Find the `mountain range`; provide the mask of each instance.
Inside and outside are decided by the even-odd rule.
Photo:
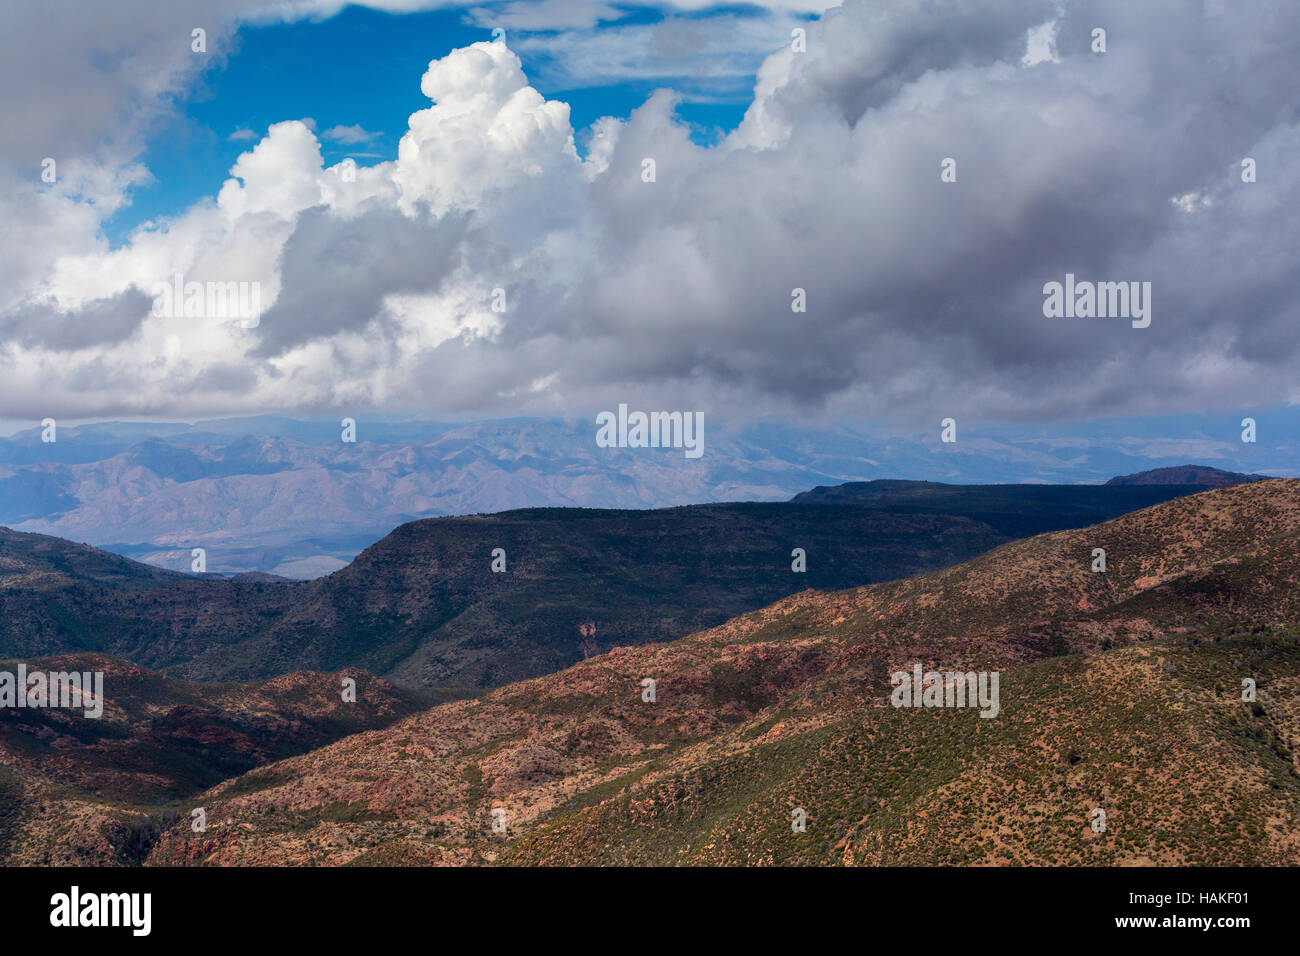
[[[248,574],[227,581],[167,571],[56,538],[0,529],[0,653],[23,657],[94,651],[191,680],[259,680],[296,670],[361,667],[406,686],[469,692],[552,672],[613,647],[673,640],[804,589],[834,590],[937,570],[1030,535],[1093,523],[1199,490],[1197,485],[1083,486],[956,486],[922,482],[882,481],[815,490],[786,503],[734,503],[651,510],[529,509],[490,515],[424,519],[399,526],[341,570],[311,582],[286,582]]]
[[[523,419],[456,423],[359,419],[354,442],[345,442],[340,421],[262,417],[183,423],[104,423],[27,429],[0,440],[0,526],[84,542],[171,570],[191,571],[193,548],[203,548],[208,573],[264,572],[297,579],[315,578],[339,569],[382,535],[415,518],[486,513],[541,506],[640,509],[718,502],[781,501],[815,486],[901,476],[953,483],[1100,483],[1114,475],[1197,460],[1235,469],[1288,475],[1297,450],[1284,445],[1242,444],[1228,419],[1212,434],[1203,422],[1142,420],[1058,435],[1025,428],[962,429],[955,444],[941,443],[938,434],[889,432],[868,425],[821,428],[763,424],[732,428],[708,419],[704,457],[692,460],[667,449],[597,448],[591,422]],[[1281,427],[1274,412],[1265,435]]]
[[[1288,864],[1300,863],[1300,637],[1293,625],[1300,607],[1300,480],[1267,480],[1182,495],[1097,524],[1011,541],[947,568],[837,591],[805,589],[674,641],[605,649],[567,668],[438,704],[359,673],[358,705],[336,704],[340,675],[299,674],[243,685],[194,685],[99,657],[65,657],[56,664],[107,669],[106,730],[73,730],[55,710],[6,711],[0,735],[0,851],[9,861],[177,864],[984,864]],[[1000,674],[999,712],[890,707],[892,673],[923,669]],[[49,544],[44,565],[2,583],[6,593],[59,573],[119,591],[143,587],[138,575],[174,576],[88,549],[71,553]],[[239,587],[241,582],[183,579],[188,587]],[[204,809],[206,829],[190,826],[195,808]],[[1108,821],[1101,832],[1091,826],[1100,808]],[[231,775],[197,793],[215,772]],[[388,555],[412,553],[399,538]]]
[[[1300,480],[1242,484],[1179,498],[1097,525],[1018,540],[946,570],[835,592],[804,591],[678,641],[610,650],[561,671],[430,708],[259,767],[163,808],[104,801],[27,770],[9,770],[0,808],[8,817],[10,861],[67,858],[65,820],[80,820],[78,833],[117,832],[106,817],[136,822],[138,857],[153,865],[578,864],[1295,864],[1300,861],[1300,638],[1292,624],[1300,607]],[[915,667],[1000,674],[1000,709],[992,720],[971,709],[891,707],[891,674]],[[1091,569],[1097,546],[1109,553],[1106,572]],[[103,842],[101,861],[122,861],[111,841]],[[196,832],[190,808],[203,808],[208,826]],[[94,840],[80,839],[79,860],[93,856]],[[1259,697],[1242,699],[1248,679]]]

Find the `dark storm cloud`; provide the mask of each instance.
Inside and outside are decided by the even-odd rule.
[[[306,342],[329,337],[344,331],[361,331],[381,312],[381,301],[391,293],[433,292],[456,265],[468,224],[466,216],[448,216],[439,221],[405,216],[395,210],[373,209],[353,218],[338,218],[322,207],[302,212],[293,234],[284,247],[281,264],[283,291],[272,308],[264,312],[260,326],[260,344],[254,355],[273,356]]]
[[[39,346],[57,351],[68,351],[118,343],[127,339],[136,331],[152,307],[153,298],[134,288],[114,297],[91,301],[80,308],[64,312],[49,304],[31,305],[0,316],[0,342],[10,341],[29,346]]]

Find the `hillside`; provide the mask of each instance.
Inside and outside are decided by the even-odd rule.
[[[0,710],[0,860],[12,863],[137,862],[163,823],[188,816],[195,803],[186,801],[218,782],[269,762],[306,751],[360,731],[381,727],[430,705],[434,698],[408,693],[358,670],[336,674],[292,673],[267,681],[233,684],[202,684],[175,680],[105,656],[89,654],[27,660],[28,671],[102,672],[105,703],[100,718],[87,718],[81,710],[6,707]],[[356,701],[343,702],[342,677],[356,680]],[[15,673],[17,662],[0,660],[0,672]]]
[[[511,844],[500,859],[515,865],[1133,865],[1295,865],[1300,859],[1300,787],[1294,749],[1300,729],[1300,637],[1292,631],[1253,634],[1190,647],[1182,643],[1114,650],[1089,658],[1072,655],[1010,669],[1001,686],[1005,709],[996,720],[982,720],[974,712],[877,708],[802,734],[781,735],[578,812],[565,813]],[[1233,698],[1234,678],[1247,672],[1269,688],[1259,712]],[[789,818],[795,805],[806,810],[809,831],[794,835]],[[1100,806],[1107,814],[1106,833],[1091,832],[1091,813]]]
[[[130,660],[156,670],[171,670],[202,648],[219,649],[244,639],[288,611],[296,597],[296,583],[206,578],[165,571],[73,542],[0,528],[0,656],[18,658],[89,652]],[[246,672],[234,676],[245,680],[272,674]],[[303,668],[286,667],[281,673]]]
[[[672,640],[808,587],[831,590],[945,566],[1007,540],[987,524],[965,516],[896,514],[858,507],[795,508],[785,505],[735,504],[633,512],[575,509],[545,509],[457,519],[437,519],[405,525],[361,555],[349,568],[309,587],[311,596],[265,633],[262,659],[297,648],[319,655],[312,667],[350,661],[411,685],[489,687],[553,671],[615,646]],[[507,553],[507,573],[490,573],[490,553],[497,546]],[[808,571],[792,572],[791,551],[797,546],[806,550]]]
[[[1290,624],[1300,612],[1300,480],[1241,484],[1165,503],[1100,525],[1011,543],[951,569],[832,594],[803,592],[678,642],[612,651],[560,672],[442,706],[220,784],[203,797],[223,823],[200,835],[175,826],[164,834],[149,860],[159,864],[580,863],[1299,863],[1300,642]],[[887,707],[890,672],[919,663],[932,668],[1003,672],[1002,714],[988,721],[971,712]],[[1101,805],[1111,820],[1106,834],[1092,834],[1088,814]],[[808,811],[809,832],[793,834],[789,815],[796,806]],[[1089,570],[1093,547],[1108,549],[1107,573]],[[492,809],[507,813],[508,835],[490,832]],[[1259,701],[1241,702],[1242,678],[1257,680]],[[658,681],[654,704],[640,698],[646,677]]]
[[[1188,488],[1101,488],[1093,486],[937,486],[915,482],[887,482],[867,501],[704,505],[660,510],[534,509],[468,517],[426,519],[402,525],[335,574],[311,582],[287,582],[247,575],[231,580],[167,572],[58,539],[0,529],[0,654],[22,657],[91,651],[131,660],[143,666],[193,680],[250,680],[295,671],[360,667],[408,686],[482,689],[555,671],[611,647],[674,640],[804,589],[835,590],[945,568],[1021,536],[1087,524],[1184,493]],[[807,572],[792,572],[792,549],[805,549]],[[505,549],[506,571],[492,573],[492,552]]]

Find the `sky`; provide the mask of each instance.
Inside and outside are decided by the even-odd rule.
[[[326,166],[351,156],[360,166],[394,160],[410,115],[428,105],[416,81],[432,59],[492,37],[498,21],[510,25],[509,38],[533,84],[548,97],[559,97],[570,106],[570,120],[575,129],[584,129],[605,115],[624,119],[666,80],[684,94],[677,111],[697,143],[711,144],[738,125],[752,97],[754,76],[767,51],[759,37],[767,32],[767,48],[784,23],[810,19],[812,14],[775,16],[758,7],[738,6],[691,11],[575,4],[574,11],[608,17],[605,36],[636,37],[642,51],[661,50],[672,31],[699,32],[702,51],[710,46],[706,32],[745,23],[755,42],[732,47],[726,71],[701,71],[698,56],[642,58],[652,66],[610,66],[618,61],[608,56],[603,66],[554,42],[560,31],[541,28],[563,20],[529,19],[506,8],[438,8],[401,14],[352,5],[329,17],[247,25],[231,38],[223,61],[202,75],[151,134],[140,160],[153,177],[131,191],[130,202],[104,224],[106,236],[119,248],[142,223],[171,216],[213,193],[240,155],[264,135],[271,124],[293,117],[309,122],[317,135]],[[564,32],[576,42],[591,30],[585,16]]]
[[[17,0],[0,43],[0,77],[11,101],[0,120],[0,421],[388,412],[437,417],[576,414],[618,407],[702,410],[715,417],[935,422],[944,417],[1040,425],[1157,416],[1215,416],[1295,405],[1300,309],[1300,9],[1294,2],[1190,0],[850,0],[825,11],[817,0],[719,6],[691,0],[642,7],[585,0],[472,4],[387,0],[347,7],[331,0],[168,0],[105,5]],[[1135,315],[1048,314],[1048,289],[1123,282]],[[168,301],[175,280],[209,293],[204,311]],[[210,298],[230,283],[250,291],[242,309]]]

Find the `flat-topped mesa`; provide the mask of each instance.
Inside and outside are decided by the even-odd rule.
[[[1273,476],[1232,472],[1209,466],[1190,464],[1154,469],[1112,478],[1105,483],[1109,487],[1128,486],[1179,485],[1209,488],[1226,487],[1237,484],[1270,480]]]

